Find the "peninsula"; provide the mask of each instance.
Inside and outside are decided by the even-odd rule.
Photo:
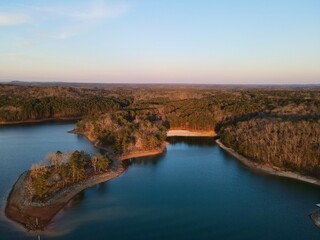
[[[125,170],[125,166],[121,161],[131,158],[154,155],[159,154],[165,151],[166,144],[165,140],[166,136],[166,130],[160,118],[154,118],[150,112],[141,111],[128,113],[119,111],[113,114],[106,114],[94,119],[83,121],[78,123],[77,128],[72,132],[77,132],[83,134],[93,143],[104,150],[104,154],[98,153],[94,156],[82,151],[49,153],[43,162],[33,165],[30,170],[23,173],[16,182],[8,198],[5,210],[5,214],[11,219],[22,224],[27,230],[43,230],[60,210],[77,194],[83,190],[96,184],[110,180],[122,174]]]

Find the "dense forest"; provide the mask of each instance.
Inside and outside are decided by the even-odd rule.
[[[44,202],[61,189],[67,186],[86,179],[93,175],[100,174],[109,170],[111,162],[109,158],[99,153],[92,156],[84,151],[64,152],[57,151],[56,153],[48,153],[44,161],[32,166],[29,174],[27,186],[29,191],[33,197],[33,201],[38,202]]]
[[[158,148],[165,139],[167,129],[214,130],[219,134],[223,143],[254,161],[300,172],[320,178],[320,138],[319,134],[320,120],[320,87],[283,87],[195,86],[105,86],[100,88],[92,87],[51,86],[30,86],[0,85],[0,122],[20,121],[37,119],[73,117],[82,117],[77,126],[77,131],[82,133],[98,144],[111,148],[117,154],[122,154],[136,150]]]
[[[70,118],[79,118],[93,113],[111,111],[117,110],[127,105],[129,103],[121,97],[105,96],[99,92],[90,91],[78,89],[54,87],[48,88],[31,87],[33,88],[0,85],[0,122],[21,121],[25,121],[47,119]]]
[[[77,123],[76,131],[84,134],[92,141],[96,143],[97,145],[107,147],[113,147],[108,151],[117,154],[125,154],[133,151],[152,150],[161,147],[166,137],[167,128],[166,127],[166,122],[162,120],[161,116],[154,111],[146,110],[136,110],[126,111],[122,110],[116,112],[90,116]]]
[[[282,169],[297,171],[310,176],[320,177],[320,120],[283,120],[279,118],[257,118],[227,126],[221,132],[221,139],[224,144],[234,149],[241,154],[256,162],[279,167]]]

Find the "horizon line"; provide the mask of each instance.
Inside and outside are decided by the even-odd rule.
[[[36,84],[42,84],[40,83],[47,84],[85,84],[106,85],[179,85],[184,86],[182,85],[195,86],[248,86],[320,86],[320,82],[318,83],[183,83],[179,82],[175,83],[163,83],[159,82],[151,83],[143,83],[139,82],[135,83],[123,82],[119,83],[115,82],[88,82],[66,81],[34,81],[12,80],[0,80],[0,84],[13,84],[17,83]]]

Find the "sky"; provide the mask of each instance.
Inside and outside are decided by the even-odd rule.
[[[121,83],[141,83],[236,84],[309,84],[320,83],[320,0],[314,0],[27,0],[0,0],[0,81],[18,80],[23,81],[59,81]]]

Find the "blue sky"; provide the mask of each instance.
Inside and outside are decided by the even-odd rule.
[[[320,83],[320,0],[160,0],[37,0],[1,0],[0,5],[0,80],[103,82],[134,83],[308,83]]]

